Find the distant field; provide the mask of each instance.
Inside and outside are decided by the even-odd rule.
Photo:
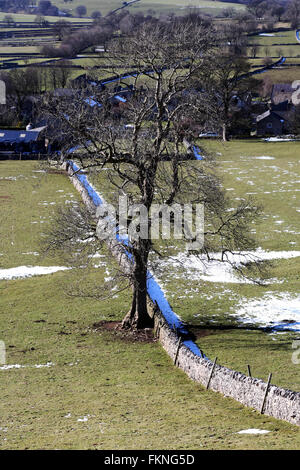
[[[258,79],[269,77],[274,84],[279,83],[290,83],[294,81],[295,80],[299,80],[300,78],[300,67],[289,67],[285,66],[287,67],[278,68],[266,72],[262,75],[257,75]]]
[[[201,11],[212,14],[212,15],[219,14],[221,10],[229,7],[233,7],[238,10],[243,10],[245,6],[234,3],[226,3],[218,1],[202,0],[183,0],[177,3],[173,0],[142,0],[138,3],[128,7],[128,10],[132,12],[132,13],[141,11],[145,12],[150,9],[156,11],[158,14],[161,13],[173,12],[177,14],[182,14],[186,12],[190,6],[196,7]],[[88,15],[97,10],[101,12],[103,16],[107,14],[110,11],[122,6],[123,2],[119,0],[105,0],[101,1],[97,0],[88,0],[84,3],[87,8]],[[78,5],[82,4],[82,0],[74,0],[72,4],[68,4],[67,8],[71,8],[73,13]],[[57,0],[56,5],[62,8],[66,8],[66,4],[61,0]]]
[[[16,45],[15,47],[9,46],[1,46],[1,41],[0,44],[0,55],[4,53],[7,54],[21,54],[19,55],[26,53],[35,53],[39,52],[39,48],[36,46],[18,46]],[[18,58],[16,58],[16,63],[18,60]]]
[[[21,22],[19,23],[26,22],[34,22],[35,16],[37,15],[31,14],[26,14],[12,13],[0,12],[0,21],[3,21],[5,16],[9,15],[13,18],[15,22]],[[62,18],[60,18],[56,16],[45,16],[45,19],[50,22],[55,22]],[[69,21],[74,21],[79,22],[84,21],[82,22],[91,21],[87,18],[81,18],[83,19],[77,18],[68,18]]]
[[[295,34],[295,30],[288,30],[279,32],[260,34],[249,37],[249,43],[255,44],[259,47],[256,53],[256,59],[252,57],[253,52],[250,46],[247,51],[251,65],[257,66],[264,65],[264,57],[271,57],[273,61],[281,57],[285,57],[286,59],[285,65],[279,68],[275,68],[256,77],[259,79],[269,76],[273,83],[284,83],[293,81],[299,79],[300,75],[300,67],[289,67],[289,64],[300,64],[300,44],[296,42]]]
[[[288,57],[300,57],[300,43],[297,42],[295,36],[295,30],[291,30],[287,31],[277,32],[271,33],[259,34],[255,36],[251,36],[248,42],[258,45],[259,49],[257,53],[257,57],[264,57],[268,56],[273,57],[277,57],[281,56]],[[248,54],[251,55],[251,48],[248,49]]]

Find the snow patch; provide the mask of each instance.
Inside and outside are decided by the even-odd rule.
[[[25,368],[29,367],[36,368],[41,368],[50,367],[54,365],[52,362],[49,362],[45,364],[27,365],[14,364],[12,365],[5,365],[0,367],[0,370],[7,370]]]
[[[256,323],[262,326],[271,328],[275,330],[289,330],[300,331],[300,295],[293,296],[289,293],[282,293],[278,294],[271,292],[259,299],[254,299],[250,301],[244,299],[243,303],[234,315],[238,317],[242,322],[249,323]]]
[[[266,434],[272,431],[267,430],[264,430],[252,428],[253,429],[240,430],[242,431],[237,432],[237,434]]]
[[[181,266],[189,271],[189,279],[194,280],[201,279],[205,281],[221,283],[250,283],[253,281],[238,277],[230,263],[237,267],[238,267],[244,262],[251,261],[281,259],[288,259],[298,257],[300,257],[300,251],[272,251],[266,252],[260,249],[253,252],[231,253],[226,254],[226,261],[222,261],[220,253],[210,253],[211,261],[207,261],[206,257],[201,255],[191,255],[189,256],[185,253],[181,253],[171,259],[162,262],[162,265],[166,267],[171,264],[177,267]]]
[[[31,277],[37,275],[45,275],[55,273],[55,272],[70,269],[70,268],[62,266],[19,266],[19,267],[4,269],[0,269],[0,280],[10,280],[14,279]]]

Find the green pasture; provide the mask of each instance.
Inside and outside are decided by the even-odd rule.
[[[149,10],[154,10],[157,14],[164,13],[170,13],[183,14],[187,12],[189,7],[195,7],[204,13],[208,13],[212,15],[218,15],[224,8],[232,7],[238,10],[243,10],[245,6],[234,3],[226,3],[218,1],[202,0],[184,0],[179,4],[171,0],[165,0],[161,1],[155,0],[143,0],[127,7],[129,11],[133,13],[140,12],[146,12]],[[109,12],[122,6],[123,5],[122,1],[116,0],[109,1],[105,0],[99,2],[99,0],[88,0],[84,3],[87,9],[87,15],[90,15],[94,11],[100,11],[103,17]],[[83,4],[79,0],[75,0],[70,4],[71,13],[75,15],[76,6]],[[56,5],[65,9],[67,5],[61,0],[57,0]]]
[[[7,15],[11,16],[16,23],[33,23],[36,16],[35,14],[10,13],[4,12],[0,12],[0,21],[4,21],[4,19]],[[86,18],[74,18],[70,17],[66,20],[73,22],[84,22],[91,21],[90,19]],[[45,16],[45,19],[50,22],[53,23],[61,19],[61,17],[55,16]],[[56,2],[57,5],[60,2]]]
[[[0,364],[1,386],[0,449],[243,449],[298,449],[300,442],[298,427],[267,417],[194,383],[176,368],[158,343],[146,341],[140,342],[132,337],[125,338],[113,330],[107,332],[94,324],[103,321],[119,321],[130,306],[130,292],[115,293],[111,299],[100,301],[96,299],[70,296],[70,287],[77,285],[84,289],[91,284],[97,285],[101,293],[114,266],[110,255],[97,259],[98,267],[90,270],[73,269],[49,275],[0,282],[0,319],[1,339],[6,345],[6,368]],[[19,266],[64,265],[63,259],[41,257],[39,241],[58,204],[78,204],[80,198],[65,175],[44,172],[37,162],[1,161],[0,166],[0,203],[1,221],[0,270]],[[207,349],[218,348],[218,356],[228,345],[217,334],[214,341],[206,342]],[[265,435],[236,434],[250,427],[271,431]],[[245,345],[251,352],[251,336]],[[184,293],[182,282],[178,291]]]
[[[287,297],[293,298],[299,294],[299,257],[291,259],[276,259],[271,262],[265,275],[265,286],[245,282],[235,283],[210,282],[202,279],[195,270],[190,273],[169,258],[183,249],[172,239],[170,249],[163,244],[160,248],[166,257],[155,272],[174,310],[182,319],[195,328],[199,345],[209,357],[218,356],[220,363],[244,372],[249,362],[254,369],[253,374],[265,380],[271,370],[275,383],[280,386],[300,390],[300,378],[297,367],[291,361],[293,341],[298,337],[299,333],[287,332],[279,335],[263,332],[262,325],[254,320],[243,319],[243,314],[238,314],[239,310],[249,303],[262,302],[267,298],[281,299]],[[233,208],[243,198],[250,198],[264,207],[261,221],[251,227],[251,235],[256,239],[258,247],[265,251],[300,251],[299,184],[299,164],[300,142],[268,143],[261,140],[245,141],[235,141],[224,144],[220,142],[199,139],[198,144],[204,150],[214,152],[217,157],[218,171],[224,182],[224,187],[231,199]],[[93,183],[106,199],[113,201],[114,190],[109,184],[104,172],[90,174]]]

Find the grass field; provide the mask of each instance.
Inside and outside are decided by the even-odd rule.
[[[154,10],[157,14],[164,13],[169,13],[184,14],[189,7],[195,7],[204,12],[213,15],[218,15],[224,8],[232,7],[238,10],[243,10],[245,6],[234,3],[226,3],[218,1],[204,0],[184,0],[179,3],[174,2],[174,0],[143,0],[129,7],[128,8],[131,13],[142,12],[146,12],[149,10]],[[87,15],[90,15],[94,11],[100,11],[104,17],[108,12],[113,10],[122,6],[122,1],[118,0],[114,0],[110,1],[106,0],[101,1],[97,0],[88,0],[84,3],[87,9]],[[75,14],[76,6],[83,4],[78,0],[73,0],[70,8],[72,8],[72,14]],[[56,5],[65,9],[67,5],[61,0],[57,0]]]
[[[299,313],[299,256],[293,259],[274,259],[269,270],[265,287],[242,282],[211,282],[191,265],[188,271],[172,259],[161,261],[161,268],[156,273],[175,312],[193,328],[198,337],[197,343],[212,360],[217,355],[221,363],[245,373],[249,362],[253,367],[253,375],[266,380],[269,372],[273,371],[273,379],[275,384],[300,391],[300,379],[297,366],[292,363],[292,342],[299,337],[299,332],[265,333],[260,329],[264,324],[257,313],[260,305],[261,312],[274,309],[274,325],[279,310],[287,308],[285,320],[289,320],[289,303],[298,304]],[[242,197],[251,197],[264,206],[261,222],[251,228],[252,235],[256,237],[259,247],[265,252],[295,251],[300,253],[299,184],[299,164],[300,142],[268,143],[261,141],[237,141],[226,144],[205,141],[206,149],[217,153],[220,174],[224,179],[224,185],[232,199],[233,207]],[[92,179],[93,183],[106,198],[111,198],[112,188],[108,185],[105,177],[93,174]],[[178,256],[179,247],[176,251],[172,240],[172,256]]]
[[[0,319],[1,339],[6,344],[6,361],[8,365],[23,367],[6,369],[0,365],[1,385],[0,449],[298,449],[300,442],[299,431],[297,427],[261,415],[230,399],[226,399],[192,382],[175,367],[157,342],[140,342],[120,338],[116,333],[94,328],[93,324],[102,320],[120,320],[129,307],[129,292],[103,302],[66,296],[66,286],[76,280],[83,286],[90,280],[101,286],[112,266],[111,257],[104,257],[100,267],[89,272],[65,271],[49,275],[0,282]],[[36,162],[18,162],[0,162],[0,196],[1,226],[0,269],[28,265],[53,265],[59,263],[59,259],[45,259],[38,254],[40,238],[56,204],[78,203],[78,195],[64,175],[42,173]],[[271,431],[265,435],[236,434],[250,427]]]
[[[299,63],[300,53],[300,44],[296,41],[295,30],[292,30],[268,33],[261,35],[252,36],[249,42],[259,46],[257,53],[256,59],[250,58],[250,64],[257,66],[263,65],[263,59],[266,57],[270,57],[274,59],[282,57],[287,58],[284,66],[280,68],[276,68],[267,72],[262,75],[258,75],[259,79],[267,77],[271,79],[273,83],[283,83],[292,82],[295,80],[299,79],[300,73],[299,67],[288,66],[291,64],[295,64]],[[248,47],[248,55],[251,57],[253,53],[251,47]]]
[[[299,80],[300,74],[300,68],[298,67],[289,67],[285,66],[287,67],[278,68],[268,71],[261,75],[258,75],[258,78],[265,78],[269,77],[271,81],[273,84],[280,83],[291,83],[296,80]]]
[[[0,12],[0,21],[3,21],[4,19],[7,15],[11,16],[16,23],[30,23],[34,22],[36,15],[32,14],[12,13]],[[74,18],[70,17],[67,21],[76,22],[84,22],[91,21],[91,19],[85,18]],[[55,16],[45,16],[45,19],[51,23],[58,21],[59,17]]]

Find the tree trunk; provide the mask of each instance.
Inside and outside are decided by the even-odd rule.
[[[153,319],[149,316],[147,306],[147,269],[146,265],[143,261],[138,258],[136,261],[134,271],[134,279],[133,296],[131,308],[125,317],[122,322],[122,328],[127,329],[142,329],[150,327],[153,327]]]

